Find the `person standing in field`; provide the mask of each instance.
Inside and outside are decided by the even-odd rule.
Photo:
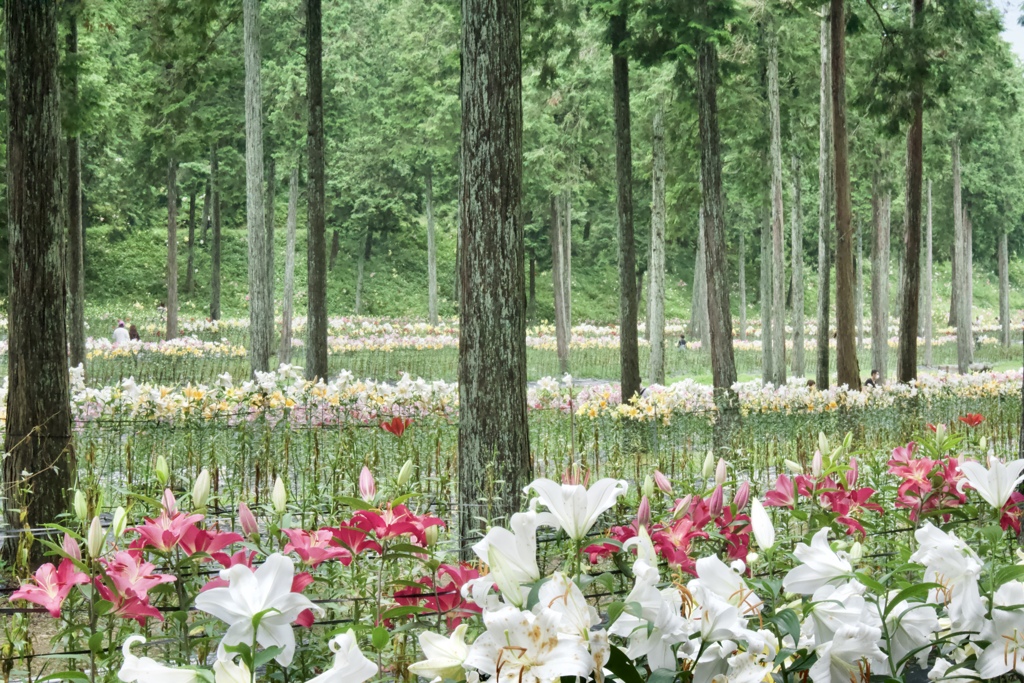
[[[118,324],[113,333],[113,340],[114,344],[127,344],[130,340],[129,331],[125,328],[125,324],[122,319]]]
[[[128,329],[129,337],[130,341],[141,341],[141,337],[135,324],[130,324]]]

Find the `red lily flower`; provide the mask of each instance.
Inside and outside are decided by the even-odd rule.
[[[401,437],[407,427],[411,424],[412,420],[408,418],[403,418],[396,416],[389,421],[381,424],[381,428],[391,433],[397,437]]]
[[[112,613],[123,618],[136,620],[143,627],[146,619],[151,617],[163,622],[163,616],[156,608],[150,605],[147,598],[141,597],[130,591],[126,594],[111,589],[100,577],[95,577],[94,585],[101,598],[113,604]]]
[[[232,544],[244,540],[240,534],[233,532],[220,532],[201,529],[191,526],[186,529],[179,542],[181,549],[190,557],[198,553],[204,553],[211,556]],[[209,558],[204,558],[204,563]]]
[[[344,525],[336,528],[330,528],[333,538],[332,543],[348,550],[353,556],[358,555],[367,550],[373,550],[379,555],[382,551],[381,546],[369,537],[369,532],[363,529]]]
[[[985,418],[980,414],[970,413],[959,417],[959,420],[970,427],[975,427],[981,424]]]
[[[52,563],[46,563],[39,567],[31,579],[32,583],[25,584],[12,594],[10,600],[22,600],[39,605],[47,609],[53,618],[60,618],[62,604],[69,594],[74,585],[89,583],[89,577],[83,572],[78,571],[71,559],[64,558],[57,569]]]
[[[444,522],[438,518],[424,515],[418,516],[409,511],[407,507],[403,505],[389,507],[379,513],[371,510],[359,510],[352,517],[351,524],[367,532],[372,532],[381,540],[397,536],[408,534],[421,546],[426,546],[425,533],[426,528],[433,526],[444,526]]]
[[[303,562],[314,568],[326,560],[337,559],[346,567],[352,562],[352,555],[350,551],[332,543],[334,537],[331,529],[324,528],[316,531],[307,531],[300,529],[286,529],[282,531],[291,539],[282,551],[286,553],[294,551]]]

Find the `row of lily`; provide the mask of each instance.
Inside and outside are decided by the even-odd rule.
[[[299,425],[313,424],[372,423],[395,416],[411,418],[430,416],[453,418],[458,412],[458,384],[405,376],[393,383],[357,379],[346,370],[329,382],[306,382],[300,367],[282,365],[277,371],[258,373],[255,380],[236,381],[227,373],[221,375],[215,385],[189,384],[184,387],[138,382],[130,377],[116,384],[98,387],[86,386],[81,368],[72,369],[72,399],[74,419],[82,427],[95,420],[151,420],[167,422],[223,418],[233,424],[260,419]],[[942,400],[1016,399],[1023,379],[1021,371],[966,374],[925,374],[911,384],[889,384],[860,392],[843,386],[820,390],[797,378],[780,387],[754,381],[734,385],[743,414],[798,414],[827,412],[839,409],[870,410],[890,408],[914,397],[927,403]],[[572,412],[581,418],[670,422],[676,417],[697,415],[712,419],[716,410],[711,387],[689,379],[666,386],[647,386],[642,395],[623,405],[617,383],[577,385],[568,374],[560,380],[547,377],[530,386],[526,395],[530,410]],[[0,408],[6,402],[6,379],[0,387]]]
[[[980,417],[966,415],[957,428],[938,427],[883,458],[855,453],[850,438],[832,444],[822,436],[807,468],[791,462],[772,486],[730,478],[731,464],[708,456],[698,479],[683,483],[655,471],[639,486],[609,478],[590,483],[586,472],[574,467],[558,482],[539,478],[524,489],[530,504],[503,526],[494,526],[472,548],[477,565],[449,563],[444,521],[406,506],[412,466],[404,467],[389,491],[379,491],[369,470],[362,471],[350,518],[308,530],[278,484],[267,509],[238,508],[239,533],[203,516],[209,502],[210,476],[201,473],[192,490],[192,513],[184,512],[169,490],[156,505],[159,513],[128,529],[123,509],[105,529],[84,500],[78,501],[85,553],[71,530],[51,549],[61,560],[42,567],[11,599],[37,603],[91,640],[97,627],[115,634],[124,651],[100,646],[97,653],[127,682],[255,681],[258,671],[289,671],[288,680],[358,683],[377,677],[459,681],[548,682],[567,677],[659,681],[677,677],[696,682],[812,679],[813,683],[866,682],[879,675],[900,679],[912,666],[929,670],[931,680],[966,681],[1024,672],[1024,566],[1006,550],[1006,539],[1019,532],[1024,459],[1002,463],[972,431]],[[313,626],[347,596],[375,604],[334,637],[297,640],[293,625]],[[149,634],[173,638],[179,625],[186,634],[179,648],[165,648],[161,661],[138,654],[145,637],[133,634],[135,622]],[[866,534],[888,514],[909,531],[894,542]],[[411,664],[405,646],[414,633],[420,647]],[[174,625],[157,606],[177,601]],[[546,554],[538,536],[545,528],[555,546]],[[881,543],[897,543],[894,551],[875,554]],[[627,523],[609,528],[607,518],[616,515]],[[211,581],[205,568],[220,566]]]

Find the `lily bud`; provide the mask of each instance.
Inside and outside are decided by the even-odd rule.
[[[677,500],[673,509],[673,518],[678,520],[679,519],[686,515],[690,508],[692,501],[692,495],[688,495],[683,498]]]
[[[413,462],[411,458],[405,462],[400,470],[397,481],[397,483],[400,488],[406,486],[411,479],[413,471]]]
[[[175,496],[169,488],[164,490],[161,503],[163,507],[169,516],[172,516],[177,513],[177,508]]]
[[[195,482],[192,492],[192,500],[194,509],[204,509],[210,492],[211,481],[210,472],[205,468],[202,469]]]
[[[846,471],[845,476],[848,488],[851,489],[855,487],[858,477],[859,470],[858,463],[856,458],[850,458],[850,469]]]
[[[80,547],[77,541],[65,532],[62,547],[63,551],[70,557],[75,560],[81,561],[82,557]]]
[[[240,525],[245,536],[251,538],[259,533],[258,523],[254,515],[246,503],[242,502],[239,506],[238,512]]]
[[[946,437],[947,433],[947,426],[943,423],[939,423],[941,424],[935,425],[935,430],[936,440],[940,442],[944,441]]]
[[[87,519],[88,511],[87,503],[85,495],[83,491],[76,489],[74,495],[73,508],[76,516],[80,521],[84,521]]]
[[[794,461],[788,459],[784,459],[784,464],[786,468],[793,474],[798,475],[803,473],[803,469],[800,464]]]
[[[749,500],[750,494],[750,486],[749,481],[744,481],[738,488],[734,496],[732,503],[737,513],[743,510],[746,506]]]
[[[364,465],[359,476],[359,487],[360,495],[364,502],[372,503],[375,497],[376,493],[375,481],[373,476],[368,467]]]
[[[709,500],[709,513],[712,519],[714,519],[720,516],[723,510],[724,502],[724,493],[722,485],[718,485],[714,490]]]
[[[650,497],[653,496],[654,488],[654,482],[651,476],[647,475],[643,483],[641,490],[641,494],[646,497]]]
[[[756,563],[759,558],[759,554],[755,552],[749,552],[747,556],[746,563],[749,567]]]
[[[986,448],[987,444],[987,437],[982,436],[979,440],[979,445],[980,449],[984,450]]]
[[[123,534],[126,528],[127,522],[127,517],[125,509],[120,506],[114,512],[111,528],[113,534],[115,538],[120,538]]]
[[[821,451],[817,449],[812,460],[812,477],[818,478],[821,476],[823,468],[823,457]]]
[[[521,607],[523,602],[522,591],[519,584],[515,579],[510,566],[502,553],[498,552],[494,546],[489,546],[487,562],[493,578],[505,600],[517,607]]]
[[[862,558],[863,554],[863,545],[858,541],[854,542],[849,551],[849,555],[850,559],[854,561],[858,561]]]
[[[641,526],[636,537],[637,557],[638,560],[643,560],[653,567],[658,563],[657,553],[646,527]],[[631,543],[632,539],[626,542]]]
[[[713,453],[709,450],[703,463],[702,470],[702,476],[705,480],[710,477],[714,471],[714,464]]]
[[[828,439],[823,432],[819,432],[818,439],[818,450],[822,452],[827,452],[831,451]]]
[[[158,455],[154,469],[154,474],[160,486],[166,486],[169,479],[169,468],[166,460],[163,455]]]
[[[656,470],[654,474],[654,482],[658,489],[664,493],[670,495],[672,494],[672,485],[669,479],[660,471]]]
[[[439,526],[429,526],[424,531],[424,537],[427,547],[431,547],[435,545],[437,541],[439,533]]]
[[[272,493],[271,499],[274,511],[278,514],[284,514],[287,510],[287,494],[283,480],[278,476],[276,479]]]
[[[775,544],[775,530],[771,520],[760,500],[755,497],[751,502],[751,511],[750,515],[752,532],[755,540],[760,548],[764,551],[770,549]]]
[[[725,483],[727,475],[727,465],[723,458],[719,458],[715,473],[715,484],[720,487]]]
[[[648,497],[644,495],[639,506],[637,514],[637,521],[638,527],[649,527],[651,522],[651,510]]]
[[[102,526],[99,517],[95,516],[92,520],[87,537],[87,552],[91,558],[96,558],[101,555],[106,536],[106,532]]]

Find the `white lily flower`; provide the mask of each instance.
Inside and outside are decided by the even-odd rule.
[[[538,593],[539,605],[552,610],[560,616],[559,632],[580,637],[586,640],[593,625],[599,622],[600,618],[596,608],[588,604],[580,589],[571,579],[561,572],[555,572],[550,579],[542,585]]]
[[[711,643],[705,647],[693,669],[693,683],[717,683],[721,681],[730,681],[726,677],[729,670],[729,657],[736,649],[736,642],[726,641]],[[686,656],[683,655],[684,649],[680,647],[680,658],[691,659],[696,653],[687,652]]]
[[[842,582],[852,570],[849,561],[841,557],[831,550],[828,541],[829,527],[824,527],[814,535],[810,546],[800,542],[794,550],[794,555],[802,564],[790,570],[784,578],[783,587],[788,592],[810,595],[823,585]]]
[[[881,622],[877,613],[869,608],[869,603],[864,599],[865,587],[857,581],[850,581],[837,586],[831,585],[824,585],[814,592],[809,615],[803,624],[802,635],[819,645],[834,639],[836,633],[844,624],[863,623],[880,628]]]
[[[925,567],[923,581],[941,584],[944,588],[931,591],[928,602],[947,603],[947,613],[957,630],[980,630],[984,622],[986,608],[981,598],[978,582],[982,567],[980,559],[975,552],[952,532],[946,533],[927,522],[914,533],[920,548],[908,559]]]
[[[331,668],[310,680],[306,683],[363,683],[378,674],[378,667],[366,657],[359,648],[354,635],[350,630],[332,637],[329,647],[334,654],[334,663]]]
[[[618,498],[626,492],[628,485],[625,481],[606,478],[598,481],[588,490],[584,485],[559,484],[549,479],[537,479],[526,487],[525,491],[534,490],[538,495],[538,502],[548,510],[551,515],[543,517],[540,523],[562,529],[569,537],[578,542],[584,539],[601,514],[613,506]]]
[[[843,625],[831,641],[817,646],[818,661],[808,670],[813,683],[866,683],[870,680],[871,667],[883,663],[886,657],[878,647],[877,642],[881,636],[880,629],[860,623]]]
[[[536,530],[540,519],[536,512],[526,512],[513,514],[509,522],[513,531],[499,527],[491,528],[483,539],[473,546],[473,550],[479,559],[488,564],[495,575],[491,580],[498,582],[504,597],[514,604],[521,605],[526,596],[509,589],[513,584],[520,586],[540,580],[540,573],[536,559]]]
[[[756,632],[757,637],[749,636],[747,651],[737,653],[727,659],[728,667],[727,676],[729,683],[759,683],[769,677],[776,667],[775,660],[778,649],[778,641],[771,632],[765,630]]]
[[[305,596],[291,591],[294,569],[292,560],[275,552],[255,571],[243,565],[237,565],[220,571],[220,577],[229,582],[229,586],[213,589],[200,593],[195,600],[196,607],[227,623],[229,627],[220,644],[217,655],[224,656],[226,647],[242,643],[249,644],[253,639],[253,617],[262,615],[255,633],[257,643],[266,648],[278,646],[284,649],[275,659],[283,666],[290,665],[295,649],[295,638],[290,624],[307,608],[322,613],[322,609],[315,605]]]
[[[762,550],[767,550],[773,547],[776,539],[774,526],[763,505],[759,499],[755,497],[751,502],[751,510],[750,515],[752,532],[755,540]]]
[[[955,665],[942,657],[936,659],[935,663],[928,675],[928,679],[937,683],[976,683],[980,677],[978,673],[969,668],[963,667],[955,669],[951,674],[947,672]]]
[[[646,656],[651,669],[672,669],[676,667],[672,646],[687,640],[691,630],[688,623],[681,615],[682,597],[677,588],[671,587],[659,591],[656,586],[660,578],[657,570],[639,559],[634,564],[633,569],[636,579],[633,589],[625,599],[626,603],[639,603],[641,607],[640,617],[624,611],[608,630],[609,634],[630,638],[626,656],[634,660]]]
[[[700,558],[696,562],[696,572],[698,578],[690,581],[687,588],[693,593],[699,588],[705,588],[722,600],[731,605],[738,608],[744,615],[749,616],[760,612],[763,606],[762,602],[747,585],[741,574],[742,570],[742,562],[739,571],[735,571],[715,555]]]
[[[634,545],[637,549],[637,561],[644,561],[648,566],[657,567],[658,563],[657,553],[649,534],[645,526],[640,526],[637,535],[626,540],[623,544],[623,550],[629,551]]]
[[[1024,459],[1013,461],[1004,465],[998,459],[992,458],[988,469],[979,463],[971,461],[964,462],[959,466],[965,477],[958,484],[957,489],[962,493],[965,484],[969,484],[989,505],[998,510],[1002,509],[1019,484],[1024,480]]]
[[[146,643],[146,638],[140,635],[133,635],[126,640],[122,647],[123,663],[118,672],[118,679],[126,683],[132,683],[138,681],[145,683],[198,683],[199,679],[196,671],[192,670],[171,668],[157,662],[149,657],[138,657],[132,654],[130,650],[131,646],[137,642]]]
[[[917,602],[905,602],[892,609],[886,620],[887,631],[890,635],[890,654],[893,661],[898,663],[912,652],[917,651],[915,657],[920,668],[926,668],[931,648],[923,647],[933,642],[933,635],[940,630],[937,612],[931,605]],[[886,600],[879,603],[879,609],[884,611],[888,599],[892,599],[898,591],[891,591]]]
[[[705,642],[743,640],[748,632],[746,621],[738,608],[720,597],[705,586],[701,584],[693,589],[693,597],[699,608],[691,614],[691,618],[698,620],[701,638]]]
[[[218,658],[213,667],[215,678],[215,683],[251,683],[252,679],[251,672],[244,662],[236,663],[231,658]]]
[[[469,646],[464,642],[469,625],[463,623],[458,626],[448,638],[432,632],[424,632],[419,635],[419,641],[424,659],[408,666],[411,672],[423,678],[430,678],[434,681],[448,680],[459,681],[465,680],[466,676],[463,665],[469,653]]]
[[[563,676],[590,677],[595,662],[580,638],[558,633],[559,615],[551,610],[541,608],[539,615],[512,607],[506,607],[497,611],[485,613],[483,617],[486,631],[471,645],[465,667],[476,669],[483,674],[487,674],[494,683],[548,683],[559,680]]]

